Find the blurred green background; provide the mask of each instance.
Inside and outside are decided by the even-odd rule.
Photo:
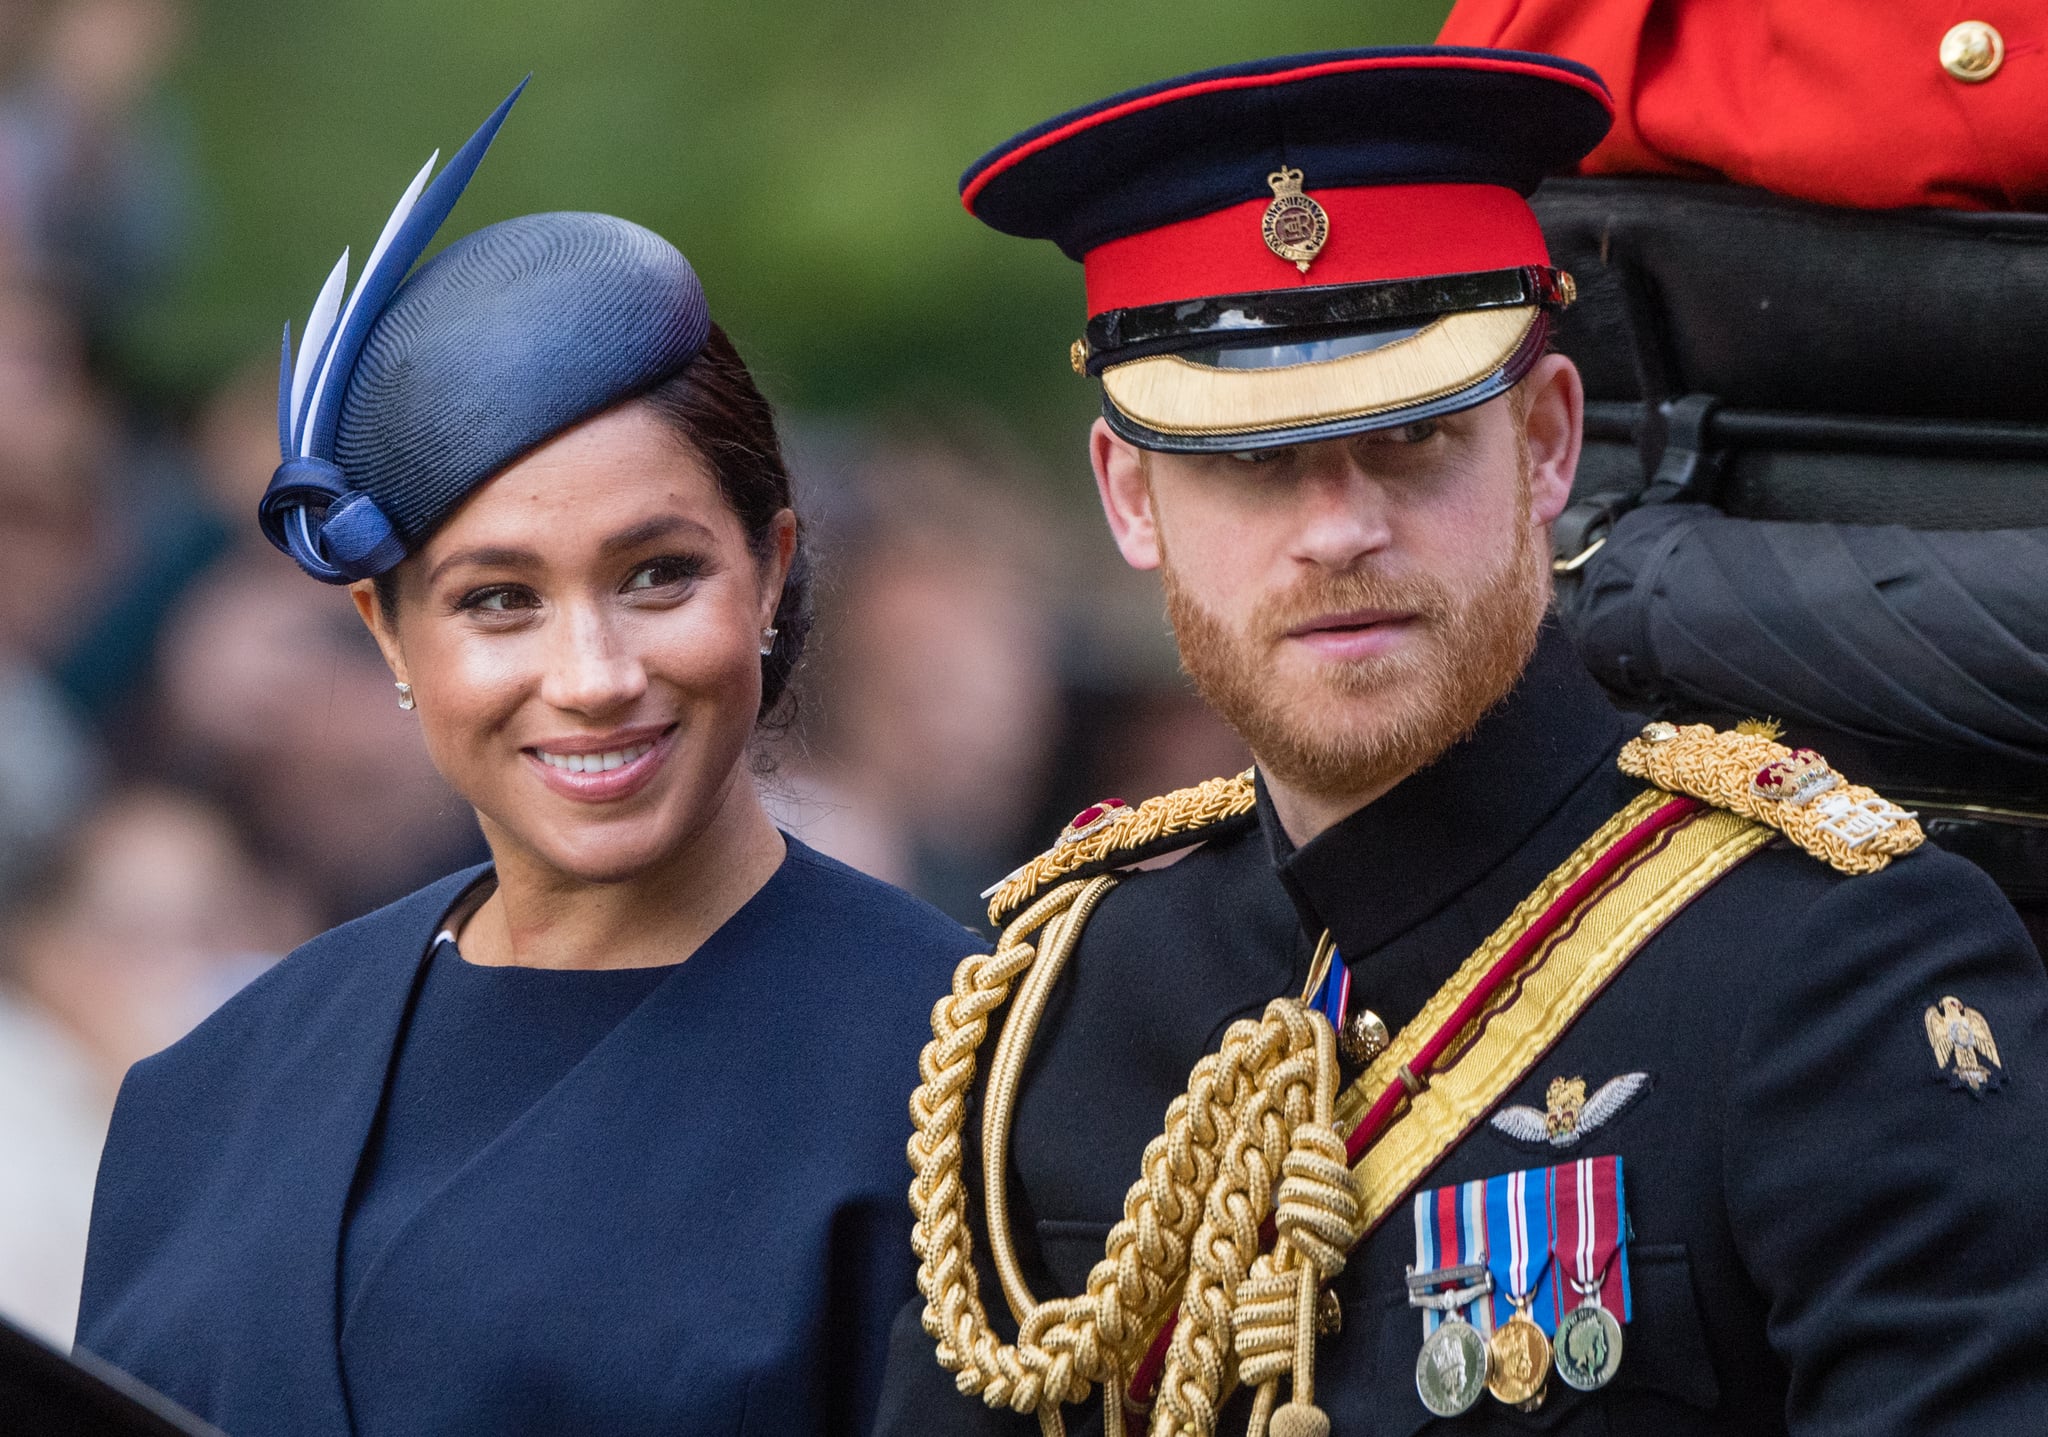
[[[124,368],[159,395],[196,395],[232,368],[273,349],[283,320],[298,322],[343,244],[363,256],[404,183],[435,146],[450,152],[529,68],[536,78],[448,227],[451,236],[533,209],[598,209],[636,219],[674,240],[701,270],[714,307],[779,403],[810,416],[990,413],[1056,468],[1071,462],[1095,396],[1067,369],[1066,348],[1084,321],[1078,272],[1052,248],[990,233],[960,210],[955,185],[964,166],[1015,131],[1120,89],[1208,66],[1297,51],[1430,41],[1449,0],[1305,0],[1286,6],[1214,0],[1049,0],[1000,7],[936,3],[725,5],[637,0],[197,0],[171,91],[188,115],[204,220],[178,284],[144,310],[122,342]]]

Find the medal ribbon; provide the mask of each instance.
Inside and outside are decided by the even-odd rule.
[[[1429,1272],[1487,1262],[1487,1222],[1483,1182],[1473,1182],[1417,1194],[1414,1200],[1417,1244],[1416,1273]],[[1471,1304],[1461,1315],[1483,1334],[1492,1331],[1493,1318],[1489,1302],[1482,1299]],[[1425,1337],[1438,1329],[1449,1314],[1425,1309]]]
[[[1621,1157],[1607,1156],[1581,1160],[1552,1170],[1550,1223],[1553,1261],[1550,1287],[1556,1313],[1568,1311],[1588,1300],[1587,1291],[1619,1321],[1625,1324],[1631,1316],[1627,1256],[1627,1225]]]
[[[1516,1310],[1515,1298],[1529,1299],[1528,1314],[1547,1335],[1555,1330],[1557,1307],[1550,1283],[1545,1280],[1552,1265],[1550,1227],[1552,1168],[1503,1174],[1469,1186],[1482,1186],[1484,1212],[1490,1248],[1486,1261],[1494,1279],[1494,1291],[1489,1301],[1494,1325],[1506,1325]]]

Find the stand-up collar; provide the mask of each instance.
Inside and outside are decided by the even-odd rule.
[[[1623,740],[1623,724],[1555,625],[1546,623],[1530,664],[1512,693],[1464,741],[1378,799],[1297,849],[1285,835],[1261,781],[1258,808],[1281,877],[1311,935],[1328,927],[1340,950],[1356,960],[1403,934],[1471,887],[1517,850]]]

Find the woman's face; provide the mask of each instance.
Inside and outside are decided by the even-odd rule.
[[[630,402],[565,431],[482,486],[399,570],[396,617],[382,615],[370,584],[355,585],[354,597],[399,679],[411,685],[428,749],[440,771],[476,809],[501,865],[516,853],[566,876],[596,883],[626,880],[672,857],[714,824],[739,781],[761,695],[760,648],[795,547],[795,516],[779,514],[768,558],[758,560],[704,461],[645,405]]]

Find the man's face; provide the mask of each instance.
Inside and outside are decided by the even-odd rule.
[[[1508,692],[1528,660],[1549,594],[1546,530],[1568,493],[1577,448],[1578,382],[1567,361],[1547,358],[1516,394],[1428,423],[1287,449],[1218,457],[1142,453],[1098,429],[1097,462],[1106,506],[1126,558],[1140,567],[1160,566],[1182,663],[1208,702],[1239,732],[1273,779],[1321,797],[1368,799],[1443,752]]]

